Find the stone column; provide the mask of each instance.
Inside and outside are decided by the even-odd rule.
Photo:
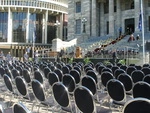
[[[135,32],[139,32],[140,30],[138,28],[139,21],[140,7],[140,0],[134,0],[135,6],[134,11],[135,11],[134,15],[135,19]]]
[[[121,25],[122,25],[121,22],[122,18],[121,20],[121,6],[120,2],[122,1],[118,0],[117,1],[117,16],[116,23],[115,27],[116,25],[115,29],[116,27],[115,31],[117,32],[117,36],[120,36],[118,35],[119,33],[119,29],[121,26],[121,29],[123,29]],[[123,22],[123,24],[124,24],[124,23]]]
[[[29,8],[28,9],[26,20],[25,22],[27,23],[25,23],[26,29],[26,43],[29,43],[29,21],[30,17]]]
[[[12,43],[12,37],[13,39],[12,34],[12,24],[13,18],[12,13],[10,7],[8,9],[8,27],[7,40],[8,43]]]
[[[109,35],[112,35],[113,37],[114,33],[114,0],[109,0]]]
[[[91,25],[92,29],[92,34],[90,35],[94,36],[97,36],[97,32],[96,27],[97,23],[96,18],[97,18],[96,13],[96,0],[92,0],[92,10],[91,8],[92,12],[92,27]]]
[[[62,41],[63,29],[63,12],[60,16],[60,30],[59,37]]]
[[[45,18],[45,14],[43,14],[42,25],[42,43],[45,43],[45,24],[46,22]]]
[[[47,34],[47,28],[48,16],[48,9],[45,13],[45,35],[44,39],[45,37],[45,42],[43,43],[47,44],[47,37],[48,39]]]
[[[102,37],[105,33],[104,30],[105,32],[105,27],[104,29],[105,24],[104,13],[104,2],[101,2],[100,5],[100,34]]]

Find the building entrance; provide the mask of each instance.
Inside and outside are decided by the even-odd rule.
[[[130,18],[132,19],[125,19],[125,33],[129,35],[133,33],[135,29],[134,24],[134,18]]]

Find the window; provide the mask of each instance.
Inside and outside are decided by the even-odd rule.
[[[81,34],[81,19],[77,19],[76,21],[76,25],[75,32],[77,34]]]
[[[76,2],[76,13],[80,13],[81,11],[81,2]]]

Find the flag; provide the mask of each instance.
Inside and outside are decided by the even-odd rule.
[[[139,16],[139,21],[138,28],[141,32],[142,30],[142,17],[141,10]]]

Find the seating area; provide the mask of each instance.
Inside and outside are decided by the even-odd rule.
[[[116,65],[110,64],[104,64],[101,62],[97,62],[95,65],[93,62],[89,62],[86,64],[82,62],[73,62],[68,63],[53,61],[55,62],[47,61],[41,61],[37,63],[31,61],[27,62],[17,61],[13,61],[11,64],[5,61],[1,61],[0,64],[0,113],[64,113],[150,113],[150,81],[149,77],[150,73],[150,64],[137,65],[135,64],[125,65],[118,63]]]

